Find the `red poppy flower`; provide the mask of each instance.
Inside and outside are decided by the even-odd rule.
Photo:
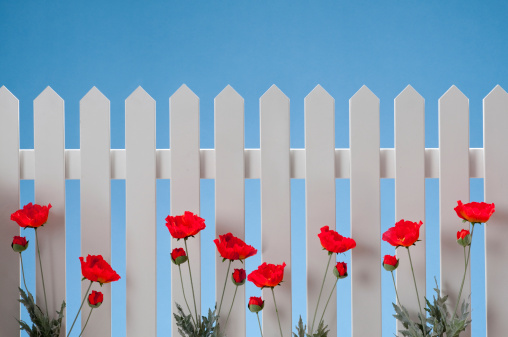
[[[50,203],[48,206],[43,206],[36,204],[29,203],[19,210],[11,214],[11,220],[17,222],[20,227],[27,228],[37,228],[43,226],[47,221],[49,213],[49,209],[52,207]]]
[[[348,276],[347,271],[347,264],[344,262],[337,262],[336,266],[335,266],[333,271],[334,275],[338,278],[344,278]]]
[[[14,236],[13,239],[11,246],[14,251],[20,253],[27,249],[28,247],[28,242],[26,239],[26,237]]]
[[[176,216],[168,216],[166,219],[166,225],[172,237],[176,239],[187,239],[188,237],[196,235],[197,233],[206,228],[205,221],[204,219],[192,213],[193,212],[185,211],[184,215]]]
[[[354,239],[341,236],[339,233],[333,230],[329,230],[329,226],[325,226],[321,228],[321,233],[318,234],[321,244],[328,252],[333,253],[343,253],[347,251],[356,247],[356,243]]]
[[[382,265],[383,265],[384,269],[388,271],[392,271],[396,269],[397,268],[399,264],[399,260],[394,256],[389,255],[385,255],[384,258]]]
[[[243,285],[245,282],[246,277],[246,273],[244,269],[234,269],[234,271],[232,274],[232,279],[234,284],[237,285]]]
[[[88,302],[89,306],[93,308],[97,308],[102,304],[103,300],[103,296],[102,292],[98,292],[94,290],[89,294],[88,298]]]
[[[382,239],[387,242],[393,246],[398,247],[400,246],[409,247],[417,241],[419,237],[419,230],[422,224],[423,224],[421,220],[419,223],[408,221],[402,219],[394,225],[396,226],[390,228],[383,234]]]
[[[459,200],[458,202],[458,206],[454,208],[458,216],[464,220],[473,223],[485,223],[489,220],[491,216],[495,211],[495,203],[490,204],[483,202],[472,202],[464,204]]]
[[[105,283],[109,283],[120,279],[120,277],[104,259],[101,255],[88,255],[85,261],[83,257],[79,258],[81,262],[81,268],[83,277],[93,282],[99,282],[101,285]]]
[[[243,260],[247,258],[256,254],[257,250],[253,247],[247,244],[242,240],[234,236],[230,233],[219,236],[219,239],[215,239],[214,241],[220,254],[223,259],[232,260],[230,261],[239,260]]]
[[[256,297],[252,296],[249,300],[248,307],[251,312],[258,312],[262,310],[264,306],[264,302],[261,297]]]
[[[286,265],[284,262],[280,265],[268,264],[266,262],[261,265],[255,270],[248,275],[248,281],[253,282],[256,286],[261,288],[268,287],[274,287],[280,284],[283,280],[284,273],[284,269]]]

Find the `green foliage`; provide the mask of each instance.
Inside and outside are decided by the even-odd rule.
[[[194,325],[191,314],[185,315],[182,308],[179,304],[176,304],[178,312],[174,314],[175,319],[179,334],[184,337],[225,337],[224,333],[221,332],[218,320],[219,320],[219,316],[216,313],[216,308],[212,312],[210,308],[207,316],[202,316],[201,321],[197,323],[197,326]]]
[[[20,330],[26,331],[30,337],[59,337],[63,319],[64,317],[65,301],[63,301],[60,311],[57,311],[58,316],[56,319],[52,319],[42,312],[40,308],[36,303],[31,293],[26,294],[21,288],[19,288],[21,297],[18,301],[23,304],[28,312],[32,323],[31,327],[25,321],[17,320],[20,325]]]
[[[303,319],[302,321],[301,315],[299,319],[298,325],[295,326],[297,333],[293,333],[293,337],[327,337],[329,330],[327,330],[327,324],[325,327],[323,319],[321,320],[318,326],[317,331],[312,334],[306,333],[306,330],[307,326],[303,324]]]
[[[446,303],[448,296],[442,297],[436,280],[436,288],[434,288],[437,295],[433,297],[432,304],[426,297],[426,306],[425,310],[428,314],[426,320],[426,336],[431,337],[458,337],[461,332],[465,330],[471,321],[469,318],[469,303],[464,300],[461,305],[460,311],[457,315],[453,317],[448,310]],[[423,329],[419,313],[418,316],[418,321],[414,322],[410,317],[408,312],[405,307],[393,304],[396,313],[394,317],[401,322],[405,329],[398,331],[405,337],[424,337]]]

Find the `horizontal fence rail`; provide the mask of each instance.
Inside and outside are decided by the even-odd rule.
[[[380,179],[395,179],[395,217],[425,221],[425,178],[439,178],[441,287],[453,301],[459,296],[455,288],[464,260],[453,238],[457,221],[453,208],[457,200],[469,201],[469,178],[484,178],[485,201],[496,203],[496,215],[485,229],[487,337],[503,336],[508,329],[507,287],[508,268],[499,268],[508,258],[508,174],[508,94],[498,85],[484,100],[484,148],[469,148],[469,100],[453,85],[439,100],[439,148],[425,148],[425,100],[409,85],[395,100],[395,148],[380,148],[380,101],[365,85],[349,100],[350,148],[335,148],[335,100],[319,84],[305,99],[305,149],[290,149],[290,100],[278,87],[272,86],[260,99],[260,149],[244,149],[244,99],[229,85],[215,98],[215,149],[199,149],[199,98],[184,84],[170,99],[170,149],[155,149],[155,100],[139,86],[125,101],[126,149],[110,149],[110,102],[95,86],[80,102],[81,149],[65,149],[65,111],[63,99],[48,86],[34,101],[34,149],[19,149],[19,101],[3,86],[0,90],[0,223],[6,223],[19,204],[21,180],[34,180],[36,202],[53,205],[51,218],[40,237],[44,262],[51,271],[45,280],[49,309],[54,312],[66,294],[65,245],[65,179],[81,179],[81,251],[83,255],[91,250],[111,259],[111,179],[126,179],[126,328],[128,337],[153,337],[157,336],[156,179],[171,179],[170,192],[171,214],[176,215],[188,210],[200,214],[200,179],[215,179],[216,236],[230,231],[245,239],[245,179],[261,179],[261,247],[257,247],[263,262],[287,264],[284,282],[276,293],[285,337],[290,337],[292,311],[291,246],[291,179],[305,179],[306,196],[307,318],[311,317],[324,267],[321,248],[315,236],[321,226],[335,227],[337,203],[334,179],[350,179],[351,234],[359,245],[351,252],[352,306],[352,336],[380,337],[382,329],[380,260],[381,256]],[[0,278],[0,336],[18,336],[20,328],[14,320],[20,313],[16,289],[20,284],[19,256],[10,250],[12,236],[20,234],[16,226],[1,225],[0,230],[0,268],[10,272]],[[105,290],[106,303],[82,336],[111,336],[111,291]],[[197,308],[201,305],[201,255],[200,240],[199,235],[189,242]],[[245,287],[236,301],[228,336],[246,337]],[[403,254],[396,280],[402,302],[413,300],[412,278]],[[262,316],[264,336],[273,336],[279,332],[271,294],[266,288],[262,293],[267,304]],[[425,244],[421,244],[415,249],[416,281],[425,290],[426,276]],[[339,336],[335,296],[326,317],[331,337]],[[182,302],[179,275],[173,266],[171,281],[172,301]],[[216,297],[221,293],[225,268],[216,254]],[[37,272],[37,301],[41,304],[42,282]],[[233,287],[229,287],[224,297],[228,302],[233,296]],[[472,291],[468,273],[464,293]],[[183,283],[188,295],[191,291],[187,275]],[[409,305],[410,314],[415,315],[418,307]],[[180,247],[183,243],[172,240],[172,247]],[[419,234],[425,241],[425,225]],[[173,322],[172,336],[179,334]],[[472,335],[470,328],[460,337]]]
[[[306,149],[291,148],[290,153],[290,179],[306,179],[306,167],[305,163]],[[245,179],[261,179],[260,163],[260,149],[244,149]],[[216,179],[215,149],[200,149],[200,179]],[[81,179],[81,157],[79,149],[65,149],[66,179]],[[111,179],[126,179],[126,163],[125,159],[126,153],[124,149],[110,149]],[[350,149],[335,148],[335,178],[350,179]],[[171,179],[171,149],[156,149],[156,179]],[[395,178],[395,150],[391,148],[380,148],[380,178]],[[469,178],[484,178],[484,167],[483,148],[469,148]],[[19,153],[20,159],[20,176],[22,180],[29,180],[34,179],[34,149],[20,149]],[[425,148],[425,178],[439,178],[439,170],[440,152],[439,148]]]

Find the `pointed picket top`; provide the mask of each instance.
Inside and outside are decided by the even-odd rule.
[[[260,102],[270,99],[279,99],[289,101],[289,98],[274,84],[260,97]]]
[[[170,97],[170,100],[176,99],[181,100],[179,99],[184,99],[199,100],[199,98],[186,84],[182,84],[178,90]]]
[[[238,104],[243,104],[244,100],[242,96],[236,91],[235,91],[233,87],[228,84],[215,98],[216,103],[217,102],[230,102]]]
[[[334,101],[334,99],[322,86],[318,84],[304,99],[304,101],[313,100],[315,99],[330,100]]]
[[[469,99],[454,85],[452,85],[439,99],[440,103],[441,101],[450,100],[462,100],[469,101]]]
[[[38,95],[34,101],[35,104],[54,104],[63,103],[63,99],[49,86],[43,90],[41,94]]]
[[[396,102],[414,102],[423,103],[424,99],[411,85],[407,85],[406,87],[395,99]]]
[[[5,86],[1,86],[3,87],[0,87],[0,99],[7,100],[12,100],[17,102],[19,101]]]
[[[379,98],[365,85],[363,85],[350,99],[350,103],[351,103],[359,101],[369,101],[369,100],[374,102],[379,103]]]
[[[126,100],[126,103],[132,101],[141,101],[154,102],[155,104],[155,100],[140,86],[138,86],[131,95],[128,96]]]
[[[500,85],[496,85],[496,87],[484,98],[484,102],[505,102],[505,104],[508,104],[508,94]]]
[[[104,104],[107,103],[109,104],[109,99],[101,92],[94,86],[80,101],[80,103],[82,103],[95,102]]]

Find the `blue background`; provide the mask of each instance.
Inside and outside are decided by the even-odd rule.
[[[20,101],[21,148],[33,148],[33,99],[49,84],[65,101],[66,148],[79,148],[79,100],[95,85],[111,100],[111,148],[124,148],[124,100],[140,84],[157,102],[157,148],[169,148],[168,97],[184,82],[200,97],[201,148],[214,148],[213,98],[229,83],[245,98],[245,144],[247,148],[259,148],[259,97],[275,83],[291,100],[291,148],[304,148],[303,99],[319,83],[336,99],[336,148],[348,147],[348,99],[365,83],[381,100],[381,147],[393,147],[393,99],[410,83],[426,100],[426,147],[438,147],[437,100],[453,83],[470,98],[470,147],[482,147],[482,100],[496,84],[508,88],[507,3],[500,1],[353,1],[201,1],[76,1],[62,2],[1,0],[0,6],[0,86],[5,85]],[[159,289],[158,324],[159,336],[168,336],[170,328],[169,257],[169,235],[164,225],[164,218],[169,212],[169,181],[159,180],[157,186]],[[69,320],[79,307],[79,181],[67,181],[68,292]],[[439,280],[438,183],[434,178],[426,181],[427,216],[428,294],[432,291],[434,274]],[[473,336],[483,336],[485,332],[483,230],[480,226],[472,253],[473,277]],[[112,181],[113,266],[125,276],[125,181]],[[202,180],[202,214],[209,227],[202,233],[203,275],[213,274],[214,181]],[[259,180],[248,180],[246,184],[246,208],[247,242],[260,248]],[[292,247],[305,246],[304,213],[304,180],[292,180]],[[293,323],[301,313],[305,317],[305,261],[303,248],[293,251]],[[125,336],[125,282],[125,278],[113,285],[113,336]],[[349,235],[349,181],[337,180],[337,229],[344,235]],[[348,278],[339,285],[338,322],[341,335],[350,335],[350,283]],[[383,336],[392,336],[395,327],[391,306],[394,294],[389,273],[383,273]],[[382,231],[394,224],[394,180],[382,179]],[[214,305],[214,281],[203,282],[202,310]],[[21,204],[33,201],[33,181],[22,181]],[[483,199],[482,179],[471,179],[471,198],[478,201]],[[34,286],[34,254],[32,245],[26,256],[30,287]],[[248,314],[248,336],[258,336],[256,317]],[[260,262],[260,254],[247,260],[247,269],[251,272]],[[259,291],[248,283],[246,296],[259,295]],[[392,253],[392,248],[383,243],[383,254]]]

